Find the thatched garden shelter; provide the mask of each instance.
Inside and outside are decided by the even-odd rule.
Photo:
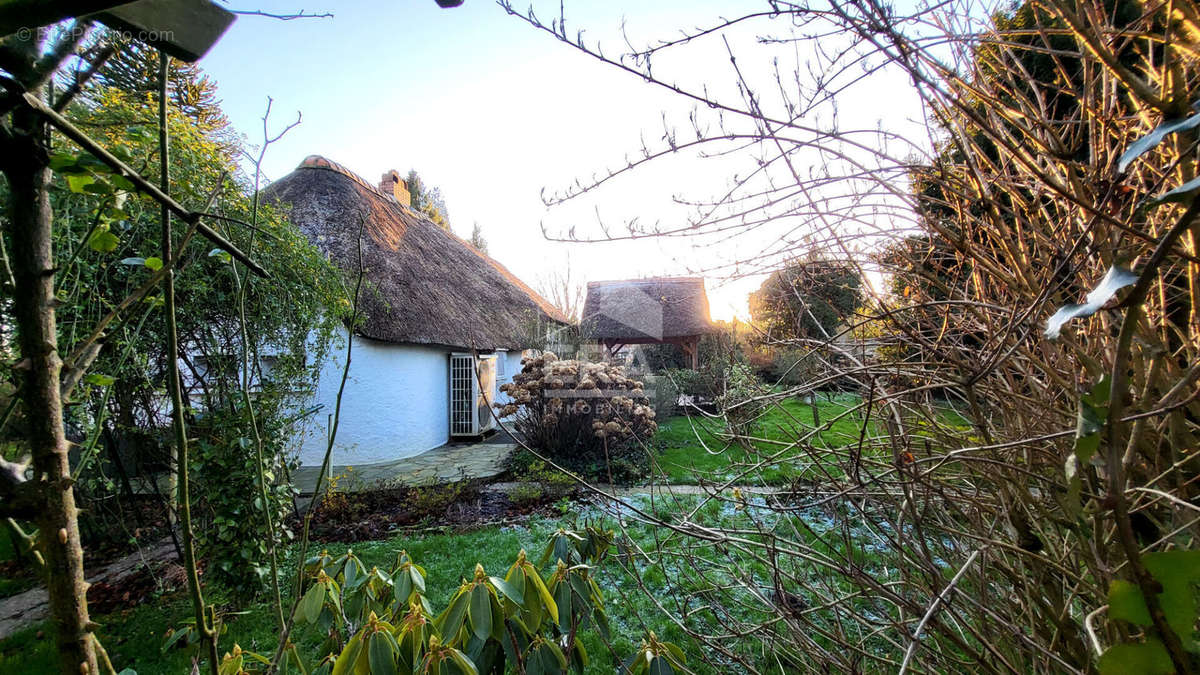
[[[710,319],[709,305],[702,277],[662,277],[643,279],[589,282],[581,323],[583,336],[602,345],[613,355],[625,345],[644,344],[676,344],[681,348],[693,368],[698,366],[698,344],[701,336],[716,330]]]

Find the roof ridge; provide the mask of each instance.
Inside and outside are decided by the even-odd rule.
[[[388,194],[368,182],[355,172],[339,163],[317,154],[307,156],[297,167],[297,169],[320,169],[329,170],[346,176],[380,196],[385,198],[394,203],[400,205],[396,200],[394,194]]]
[[[504,278],[524,293],[533,304],[553,319],[567,323],[571,321],[558,308],[500,262],[448,229],[442,228],[435,223],[424,213],[401,204],[393,194],[387,193],[370,184],[354,172],[343,165],[320,155],[313,154],[307,157],[298,165],[297,169],[315,169],[331,171],[347,177],[370,191],[374,196],[384,199],[388,204],[401,210],[411,216],[426,221],[490,265]]]

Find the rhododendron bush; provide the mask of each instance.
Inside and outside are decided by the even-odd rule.
[[[522,359],[523,370],[500,388],[512,401],[496,405],[502,418],[512,416],[512,425],[531,448],[570,468],[605,475],[615,464],[622,474],[629,474],[632,465],[644,464],[645,454],[638,441],[645,442],[657,429],[654,410],[641,382],[627,376],[624,368],[615,364],[559,359],[551,351],[538,356]]]

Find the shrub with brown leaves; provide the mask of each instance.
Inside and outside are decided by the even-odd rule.
[[[558,359],[554,353],[547,352],[539,356],[522,359],[523,370],[500,389],[512,399],[497,405],[501,417],[515,416],[513,426],[531,448],[570,468],[604,476],[615,466],[621,475],[633,474],[632,466],[642,464],[634,459],[643,456],[639,442],[647,440],[657,429],[654,410],[641,382],[628,377],[624,368],[614,364]]]

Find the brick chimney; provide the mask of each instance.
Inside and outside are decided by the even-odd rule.
[[[391,196],[400,204],[406,207],[411,207],[411,195],[405,180],[400,177],[399,173],[394,169],[383,174],[379,185],[379,189],[383,194]]]

